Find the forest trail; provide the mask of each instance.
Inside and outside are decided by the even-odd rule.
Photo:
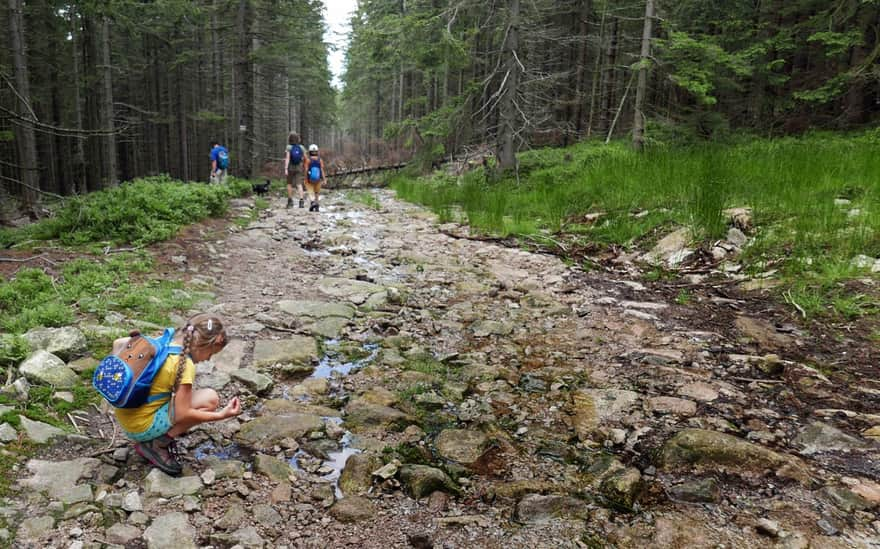
[[[206,425],[187,436],[185,477],[175,480],[153,471],[125,447],[90,458],[83,457],[108,441],[73,437],[34,458],[19,474],[24,489],[0,506],[0,513],[19,524],[15,547],[232,547],[823,547],[880,547],[878,444],[861,432],[880,423],[868,410],[880,394],[876,381],[858,380],[848,387],[834,386],[823,372],[791,359],[810,337],[716,302],[725,312],[701,315],[634,280],[571,268],[558,258],[471,239],[460,225],[438,226],[434,216],[384,190],[371,191],[381,207],[369,208],[331,189],[319,213],[286,208],[278,196],[260,218],[243,229],[204,225],[200,233],[164,246],[170,277],[184,263],[189,286],[206,286],[217,294],[213,308],[229,318],[231,342],[214,360],[200,365],[196,385],[216,387],[224,399],[241,394],[245,412],[237,419]],[[236,200],[232,206],[246,212],[252,201]]]

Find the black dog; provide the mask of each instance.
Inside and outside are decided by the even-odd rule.
[[[265,195],[269,192],[270,184],[270,180],[266,180],[265,183],[259,184],[256,183],[252,184],[252,191],[259,196]]]

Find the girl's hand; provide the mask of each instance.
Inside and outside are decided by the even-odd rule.
[[[238,397],[234,397],[221,411],[222,416],[225,418],[233,417],[239,415],[242,411],[240,402]]]

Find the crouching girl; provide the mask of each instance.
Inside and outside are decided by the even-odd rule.
[[[183,471],[174,443],[176,438],[198,424],[220,420],[240,415],[241,408],[238,396],[231,399],[226,406],[219,410],[219,396],[213,389],[194,389],[195,368],[194,364],[207,359],[224,348],[228,340],[222,320],[216,314],[196,314],[186,322],[186,326],[176,332],[171,342],[170,353],[153,379],[146,404],[134,408],[115,408],[115,415],[126,434],[134,443],[134,450],[155,466],[170,475],[178,475]],[[128,341],[124,338],[114,342],[114,349]]]

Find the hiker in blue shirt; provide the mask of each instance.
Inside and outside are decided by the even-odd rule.
[[[229,155],[227,149],[216,141],[212,141],[210,154],[211,164],[211,168],[210,183],[225,183],[229,162]]]

